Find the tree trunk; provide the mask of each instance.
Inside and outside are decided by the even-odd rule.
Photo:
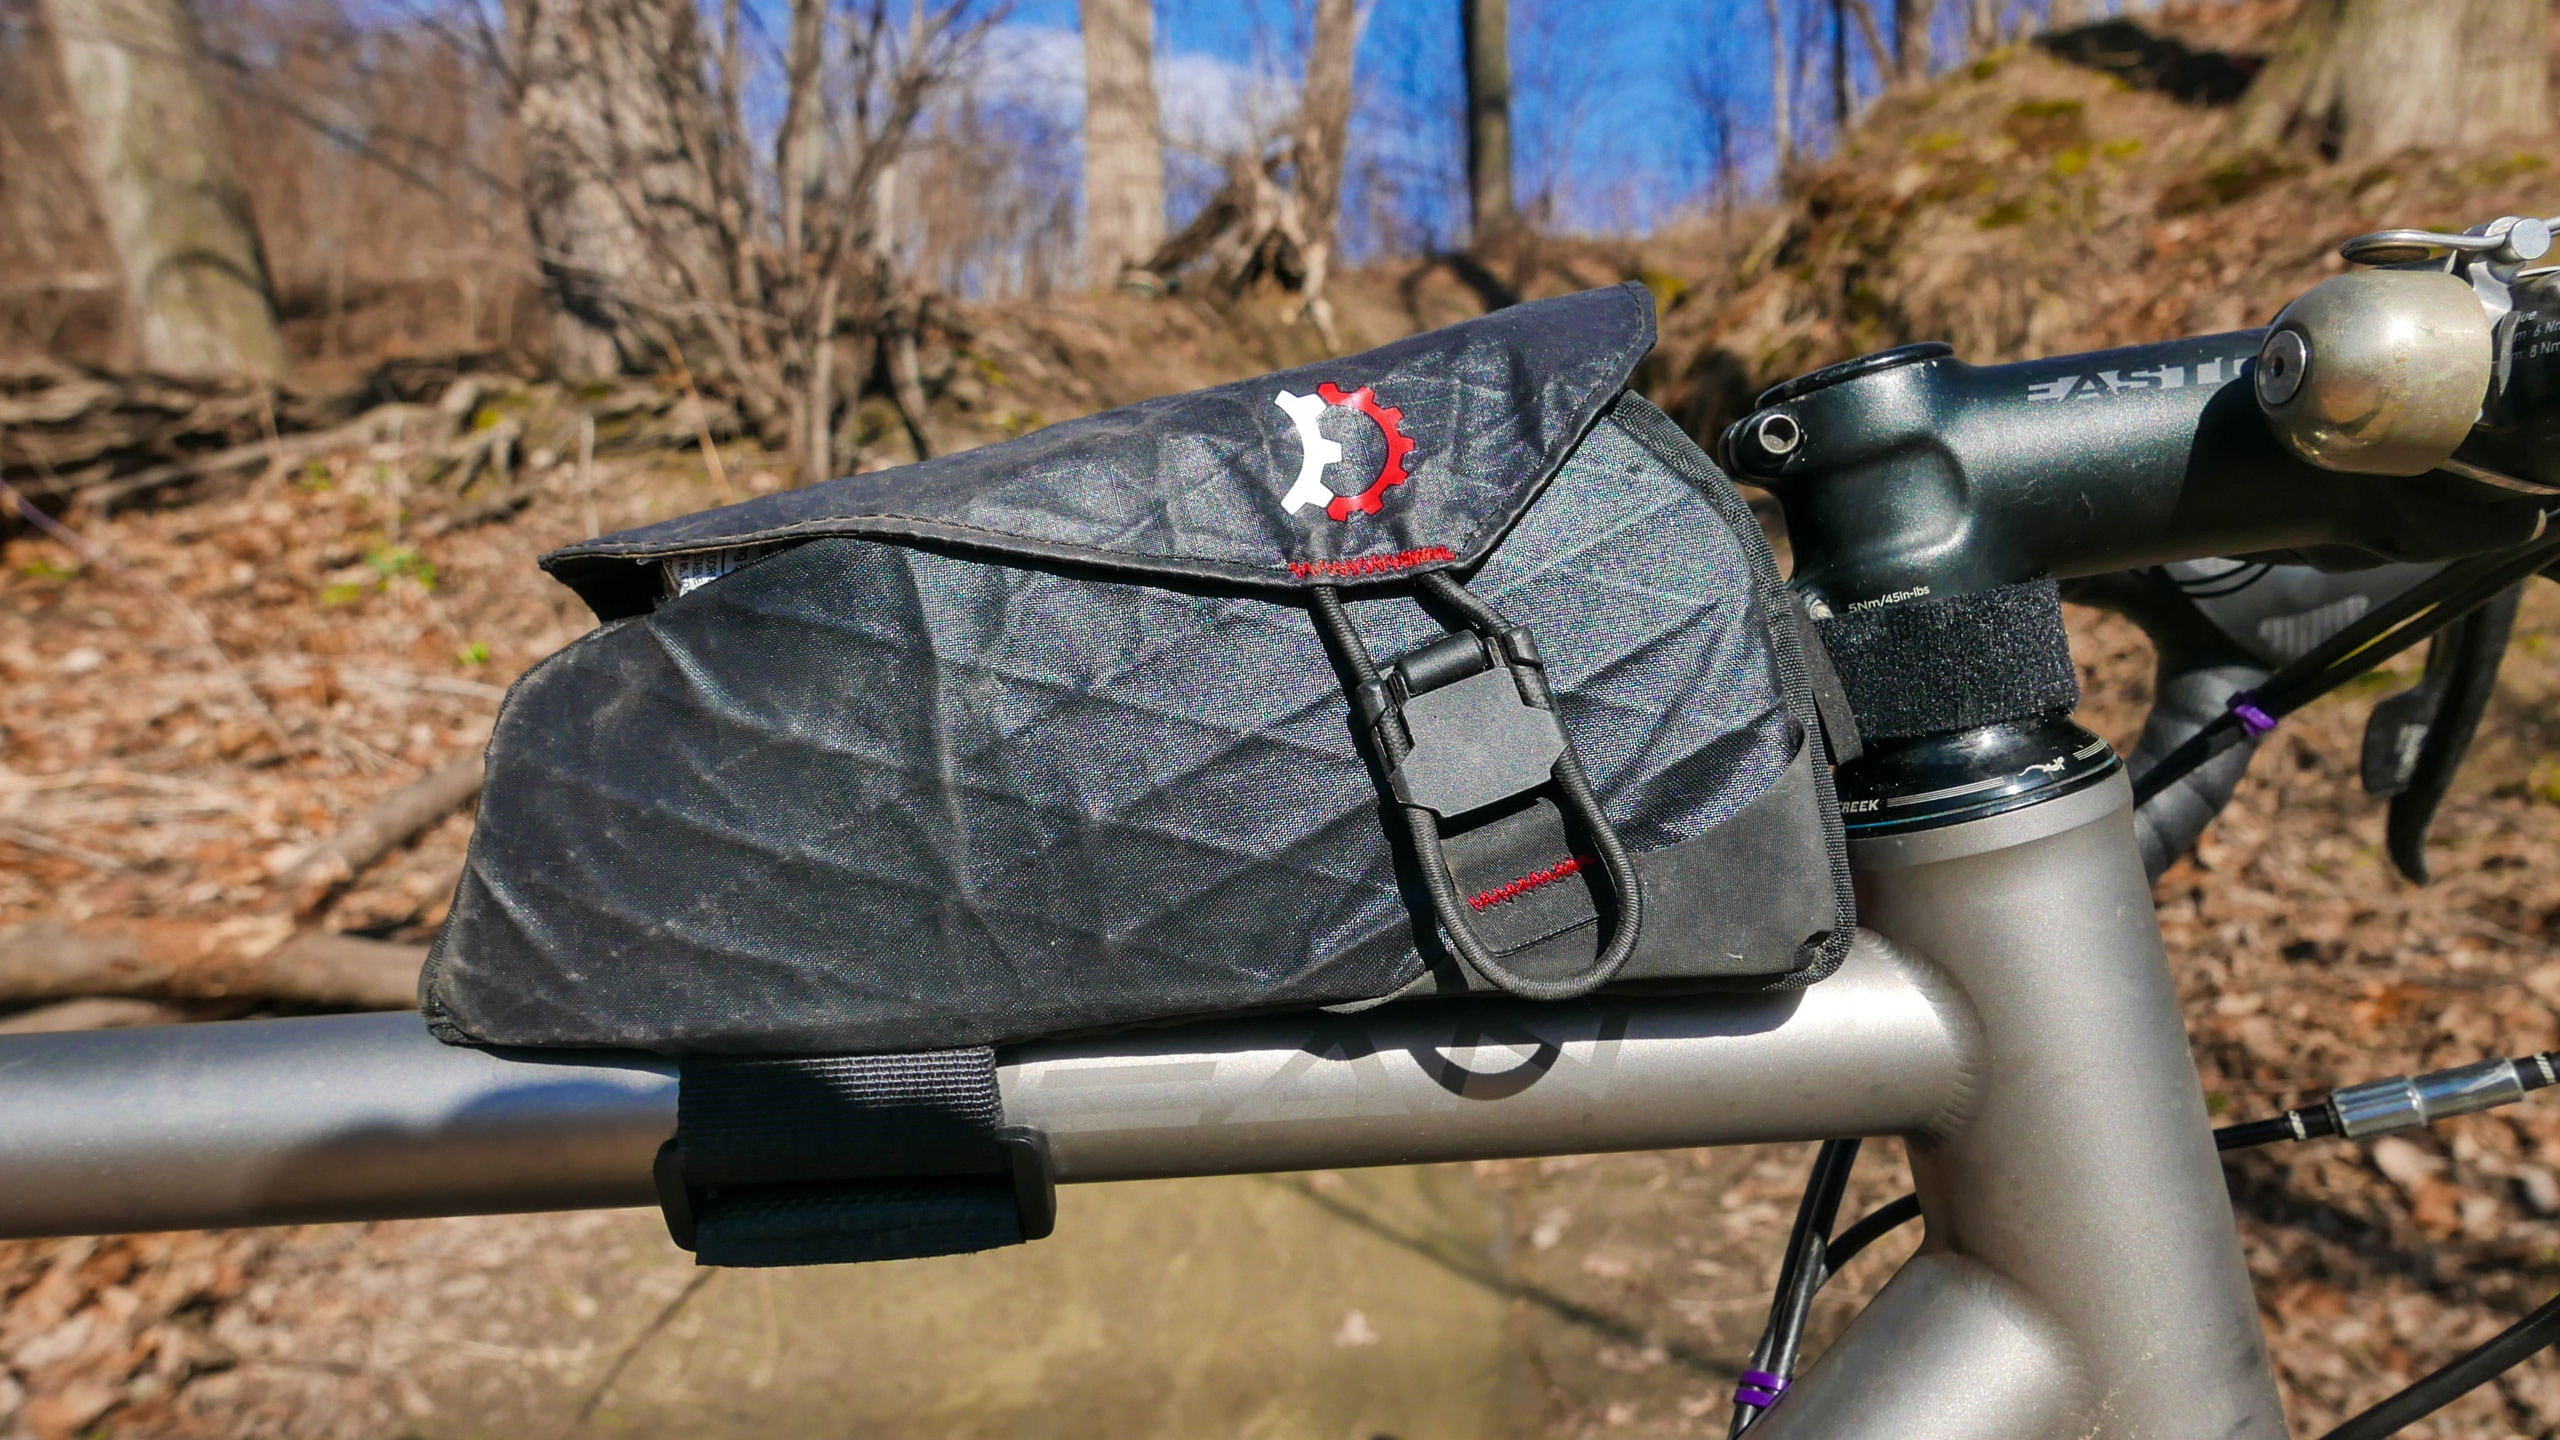
[[[2548,133],[2549,86],[2546,52],[2547,0],[2307,0],[2287,28],[2276,54],[2242,101],[2224,134],[2224,147],[2235,151],[2309,142],[2334,157],[2355,162],[2415,147],[2452,147]]]
[[[1895,51],[1895,77],[1898,81],[1911,82],[1926,79],[1931,61],[1931,26],[1938,0],[1895,0],[1893,20]]]
[[[1152,77],[1152,0],[1081,0],[1086,69],[1085,168],[1087,274],[1095,289],[1116,285],[1124,267],[1145,262],[1164,242],[1164,161],[1157,96]]]
[[[1337,347],[1330,307],[1324,293],[1336,237],[1346,158],[1358,24],[1356,0],[1317,0],[1295,155],[1298,220],[1304,236],[1305,302],[1301,312],[1316,324],[1329,347]]]
[[[1835,148],[1844,148],[1855,109],[1855,90],[1848,43],[1848,21],[1846,0],[1830,0],[1831,82]]]
[[[1970,0],[1967,29],[1968,50],[1977,59],[2000,47],[2003,39],[2000,28],[1998,0]]]
[[[248,202],[224,140],[220,110],[199,69],[200,41],[184,0],[47,0],[46,8],[67,87],[79,115],[97,201],[125,278],[143,364],[176,374],[283,373],[285,356],[275,327],[270,279]]]
[[[1496,238],[1513,228],[1517,217],[1514,197],[1511,123],[1508,0],[1462,0],[1462,36],[1466,77],[1468,126],[1468,176],[1473,238],[1479,244]]]
[[[1772,91],[1774,148],[1781,179],[1795,161],[1795,151],[1791,107],[1792,78],[1782,0],[1765,0],[1772,34]]]
[[[527,221],[552,304],[551,359],[565,376],[590,377],[664,365],[670,332],[660,318],[702,294],[726,295],[725,275],[708,228],[716,211],[695,156],[695,124],[710,113],[694,7],[685,0],[508,0],[524,154]]]
[[[2051,0],[2047,20],[2048,31],[2057,33],[2077,28],[2089,23],[2089,10],[2086,0]]]

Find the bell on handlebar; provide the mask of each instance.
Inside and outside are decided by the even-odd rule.
[[[2325,470],[2410,477],[2440,467],[2470,436],[2493,376],[2492,324],[2469,282],[2439,271],[2371,270],[2333,277],[2295,300],[2281,312],[2262,346],[2256,368],[2256,394],[2274,433],[2298,457]]]

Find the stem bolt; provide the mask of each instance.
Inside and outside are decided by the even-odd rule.
[[[2256,387],[2262,403],[2270,407],[2283,406],[2298,392],[2309,367],[2310,355],[2308,343],[2300,331],[2285,329],[2271,334],[2263,346],[2256,371]]]
[[[1763,454],[1772,457],[1784,457],[1799,449],[1803,439],[1802,429],[1790,415],[1779,411],[1772,411],[1761,416],[1753,423],[1751,432],[1754,443]]]

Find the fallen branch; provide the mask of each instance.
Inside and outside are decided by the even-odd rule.
[[[127,998],[92,997],[51,1003],[0,1019],[0,1035],[33,1034],[179,1024],[196,1018],[186,1009],[161,1002]]]
[[[414,528],[418,537],[431,539],[480,525],[508,519],[536,499],[536,489],[520,485],[492,496],[447,510],[418,523]]]
[[[365,811],[340,832],[294,859],[279,872],[278,880],[293,892],[297,913],[305,913],[378,860],[473,799],[481,789],[485,768],[484,756],[475,752],[397,791]]]
[[[285,916],[257,916],[217,922],[164,921],[104,922],[75,926],[44,920],[0,930],[0,1005],[95,997],[190,999],[248,997],[351,1010],[412,1009],[425,949],[318,931],[297,932]]]

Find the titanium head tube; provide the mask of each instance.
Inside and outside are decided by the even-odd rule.
[[[2284,1440],[2286,1431],[2248,1274],[2136,845],[2122,774],[2057,799],[1963,824],[1852,842],[1865,916],[1882,930],[1934,958],[1975,1003],[1989,1065],[1975,1075],[1962,1124],[1912,1142],[1912,1165],[1928,1233],[1923,1253],[1751,1432],[1771,1439],[1884,1440],[1924,1433],[1952,1440],[2164,1440],[2192,1436]],[[1958,1354],[1936,1338],[1950,1329],[1980,1336],[1980,1345]]]
[[[1931,965],[1865,933],[1833,976],[1805,989],[1757,994],[1539,1004],[1510,1001],[1393,1006],[1354,1015],[1297,1014],[1045,1043],[998,1056],[1005,1121],[1047,1134],[1060,1181],[1094,1181],[1925,1132],[1955,1124],[1980,1059],[1970,1007]],[[676,1127],[678,1063],[631,1052],[491,1052],[442,1045],[411,1014],[383,1014],[0,1038],[0,1238],[655,1204],[651,1164]]]

